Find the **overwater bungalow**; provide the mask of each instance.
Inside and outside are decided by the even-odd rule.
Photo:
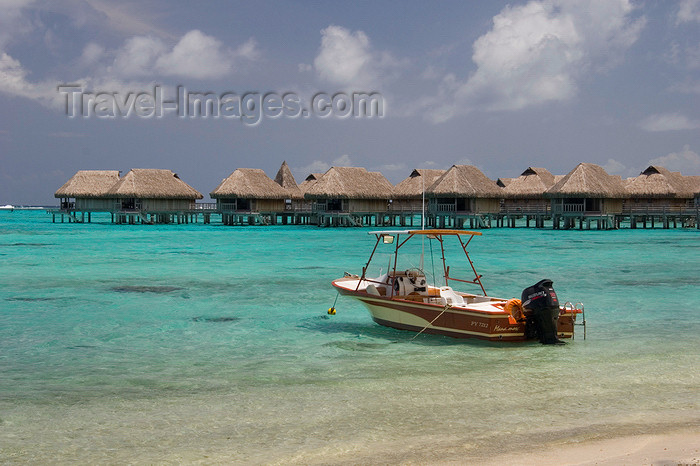
[[[643,222],[645,228],[650,221],[652,229],[657,219],[667,229],[670,221],[683,223],[694,216],[695,212],[694,202],[695,188],[693,177],[686,177],[677,172],[672,172],[662,166],[649,166],[636,177],[626,180],[625,185],[628,195],[623,204],[623,213],[629,217],[632,228],[636,228],[639,222]]]
[[[313,202],[312,209],[319,225],[342,225],[349,226],[376,225],[382,223],[393,195],[393,186],[380,172],[370,172],[360,167],[332,167],[304,191],[305,198]]]
[[[120,171],[114,170],[80,170],[55,192],[54,197],[60,199],[60,210],[66,213],[71,221],[84,221],[86,212],[89,220],[92,212],[110,212],[113,208],[114,201],[106,194],[119,180]],[[75,212],[80,212],[80,219],[75,216]]]
[[[453,226],[457,228],[462,228],[468,219],[470,228],[483,228],[491,226],[491,220],[498,216],[500,209],[500,202],[503,196],[503,189],[485,175],[476,167],[469,165],[454,165],[442,175],[427,189],[426,193],[429,200],[429,211],[431,215],[431,222],[438,228]]]
[[[392,225],[409,226],[414,226],[414,216],[420,218],[428,209],[428,196],[425,194],[427,189],[441,176],[447,171],[440,169],[414,169],[409,176],[395,186],[394,191],[393,198],[389,205],[389,220]]]
[[[414,169],[408,177],[397,184],[394,189],[393,200],[391,207],[392,211],[398,211],[421,212],[423,209],[423,200],[425,196],[427,210],[427,198],[424,194],[446,170],[440,169]]]
[[[626,189],[629,195],[624,204],[624,210],[629,211],[669,209],[677,210],[692,207],[694,194],[692,181],[691,177],[685,177],[678,172],[672,172],[662,166],[649,166],[636,177],[626,180]]]
[[[112,212],[117,222],[139,223],[188,223],[195,210],[195,201],[203,198],[202,194],[180,179],[178,175],[167,169],[132,169],[112,186],[105,195],[111,199],[113,203]]]
[[[262,169],[238,168],[220,183],[210,194],[212,199],[216,199],[217,209],[222,215],[223,223],[227,225],[246,224],[271,224],[273,215],[284,211],[288,199],[291,203],[292,193],[268,177]]]
[[[503,190],[504,202],[504,209],[508,212],[512,211],[525,212],[536,212],[549,211],[550,205],[550,201],[543,194],[555,184],[555,177],[545,168],[528,167],[519,177],[512,179]]]
[[[563,220],[563,228],[572,228],[576,220],[580,221],[578,227],[583,228],[584,220],[589,229],[591,221],[597,222],[599,228],[616,228],[615,215],[622,212],[623,199],[628,195],[620,176],[609,175],[600,165],[588,163],[581,163],[546,191],[545,196],[551,200],[551,210],[554,229],[560,228]]]
[[[503,189],[503,202],[501,210],[502,219],[514,227],[516,218],[525,217],[528,228],[530,220],[535,220],[536,227],[542,227],[545,219],[550,215],[550,200],[543,194],[555,184],[555,177],[546,168],[528,167],[520,176],[511,180]]]

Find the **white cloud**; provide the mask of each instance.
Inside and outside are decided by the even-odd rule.
[[[548,102],[570,100],[577,94],[580,81],[591,73],[609,68],[617,62],[624,51],[636,41],[645,22],[643,18],[635,19],[631,17],[634,9],[629,0],[589,0],[585,2],[572,2],[564,0],[534,0],[522,6],[507,6],[493,18],[492,29],[474,42],[472,59],[477,68],[465,82],[450,76],[446,77],[431,104],[435,106],[428,116],[434,121],[443,121],[457,114],[466,113],[476,108],[491,110],[516,110]]]
[[[609,174],[614,175],[618,175],[623,178],[627,178],[637,176],[641,171],[634,168],[629,168],[620,162],[614,159],[610,158],[605,164],[601,165],[604,170]]]
[[[45,106],[56,109],[66,109],[66,92],[62,93],[58,91],[59,81],[49,80],[34,82],[27,80],[28,72],[19,61],[4,53],[0,52],[0,93],[4,93],[12,96],[26,98],[37,102]],[[105,77],[85,77],[71,80],[70,84],[78,85],[85,90],[107,90],[125,95],[129,93],[142,91],[152,92],[154,84],[145,82],[127,81]]]
[[[474,162],[469,158],[465,157],[458,160],[453,164],[455,165],[474,165]]]
[[[21,65],[19,61],[13,58],[8,54],[3,52],[0,56],[0,90],[10,93],[23,94],[28,90],[26,78],[27,73]]]
[[[392,77],[393,73],[402,63],[387,52],[374,51],[366,34],[362,31],[353,32],[340,26],[331,25],[321,31],[322,38],[320,50],[314,61],[314,68],[321,79],[330,83],[342,86],[354,86],[363,90],[375,89],[387,78]]]
[[[248,39],[248,40],[238,47],[237,47],[233,53],[234,58],[251,60],[256,60],[260,57],[261,53],[258,47],[257,41],[252,37]]]
[[[351,158],[347,153],[332,161],[332,166],[352,166]]]
[[[332,25],[321,31],[322,37],[321,49],[314,61],[314,66],[321,78],[336,84],[347,85],[360,82],[374,81],[373,71],[368,65],[371,61],[369,38],[361,31],[352,32],[342,27]]]
[[[231,71],[233,54],[223,49],[223,45],[220,41],[197,30],[192,30],[183,36],[170,52],[159,57],[156,62],[156,69],[167,75],[198,78],[213,78],[223,76]]]
[[[663,57],[665,61],[677,67],[689,69],[695,69],[700,68],[700,43],[683,46],[674,40],[670,45],[667,52],[663,53]]]
[[[320,160],[316,160],[305,166],[301,167],[296,167],[292,169],[297,180],[302,180],[311,173],[324,173],[333,166],[340,167],[346,167],[353,166],[350,156],[348,154],[344,154],[328,163],[328,162]]]
[[[388,173],[392,173],[403,172],[407,171],[407,166],[403,163],[391,163],[385,164],[379,166],[371,167],[370,170],[373,171],[378,171],[384,174]]]
[[[672,171],[679,171],[686,175],[700,175],[700,155],[697,153],[691,150],[689,145],[685,145],[681,151],[656,158],[649,161],[649,165],[660,165]]]
[[[640,123],[640,127],[645,130],[651,132],[686,130],[700,129],[700,120],[692,120],[684,115],[676,113],[665,113],[652,115],[646,118]]]
[[[58,79],[48,79],[33,82],[28,79],[30,72],[19,61],[3,51],[2,32],[0,32],[0,92],[37,101],[49,107],[60,108],[65,105],[65,96],[58,92],[57,86],[63,83],[80,84],[83,88],[125,93],[152,89],[152,82],[161,76],[203,79],[221,77],[235,70],[233,66],[244,60],[256,60],[259,55],[257,43],[251,38],[234,49],[227,48],[220,41],[197,30],[191,30],[170,47],[165,40],[154,36],[137,36],[129,38],[118,50],[106,51],[103,46],[94,42],[89,42],[76,62],[83,70],[89,70],[84,77],[69,76]],[[0,9],[0,25],[21,13],[14,15]],[[103,66],[108,59],[112,61],[111,66]],[[15,0],[18,6],[29,3]]]
[[[84,48],[80,59],[80,63],[84,66],[89,66],[93,65],[101,60],[104,55],[105,51],[104,47],[94,42],[89,42]]]
[[[48,78],[41,80],[29,80],[31,73],[21,62],[10,55],[5,49],[10,43],[20,41],[24,33],[42,31],[48,49],[57,41],[53,30],[46,28],[42,23],[39,15],[32,15],[31,8],[38,3],[37,9],[54,13],[72,12],[80,10],[68,4],[52,4],[30,0],[4,0],[0,9],[0,92],[13,96],[25,98],[36,101],[48,107],[61,108],[65,105],[65,95],[61,95],[57,89],[58,84],[67,82],[79,83],[85,86],[100,79],[91,77],[78,79],[74,76],[60,80]],[[101,45],[91,42],[84,47],[82,55],[76,60],[77,64],[84,68],[98,66],[100,61],[105,55],[105,50]]]
[[[47,105],[57,105],[58,101],[58,97],[55,83],[47,82],[33,83],[27,80],[28,73],[21,63],[6,53],[0,51],[0,92],[15,96],[27,98],[38,101]]]
[[[495,109],[514,109],[549,100],[564,100],[574,95],[576,86],[568,65],[580,60],[583,52],[580,46],[582,39],[577,32],[571,15],[558,15],[542,2],[531,2],[521,7],[507,7],[493,19],[493,29],[475,41],[473,59],[478,68],[476,72],[457,94],[478,99],[488,93],[488,105]]]
[[[122,76],[149,76],[153,74],[153,69],[158,58],[166,54],[167,48],[165,44],[161,39],[155,37],[139,36],[129,38],[116,53],[113,65],[109,71]]]
[[[679,24],[689,22],[700,22],[700,0],[681,0],[678,12],[676,18],[676,24]]]
[[[234,66],[238,60],[254,60],[260,55],[255,41],[251,38],[234,50],[228,49],[220,41],[197,30],[192,30],[187,33],[170,49],[162,39],[151,36],[136,36],[127,40],[124,45],[118,50],[111,70],[122,76],[133,77],[154,76],[158,74],[166,76],[174,76],[199,79],[220,78],[233,71]]]
[[[622,173],[627,171],[627,168],[620,162],[614,159],[609,159],[606,163],[601,166],[607,173],[611,174],[615,174],[622,175]]]

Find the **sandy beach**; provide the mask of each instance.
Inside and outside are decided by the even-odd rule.
[[[596,465],[600,466],[641,465],[668,466],[685,465],[700,465],[700,431],[657,435],[643,435],[588,442],[580,444],[567,444],[560,447],[553,447],[544,451],[521,454],[511,454],[495,457],[487,461],[472,463],[484,465],[527,465],[552,466],[572,465],[583,466]]]
[[[319,451],[317,455],[306,455],[296,458],[288,458],[285,462],[296,464],[330,464],[339,465],[362,464],[385,464],[451,466],[466,464],[484,466],[508,465],[513,466],[670,466],[700,466],[700,431],[689,430],[663,434],[635,435],[603,440],[585,441],[579,444],[565,443],[550,446],[537,451],[528,451],[485,457],[481,454],[475,456],[468,453],[475,446],[467,444],[448,447],[443,444],[434,449],[430,448],[429,443],[436,445],[440,441],[428,442],[421,447],[411,442],[402,448],[398,445],[391,451],[385,448],[379,448],[370,453],[361,446],[341,452]]]

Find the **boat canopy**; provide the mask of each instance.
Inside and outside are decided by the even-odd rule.
[[[415,235],[438,235],[442,236],[453,235],[461,235],[482,236],[481,232],[470,231],[466,230],[433,229],[426,230],[391,230],[371,231],[367,234],[380,235],[380,236],[389,235],[408,234]]]
[[[440,244],[441,253],[445,282],[445,286],[449,286],[449,281],[452,280],[467,283],[476,284],[480,286],[485,297],[487,296],[486,292],[481,281],[481,276],[476,271],[468,253],[467,248],[473,237],[482,235],[482,233],[473,231],[463,230],[439,229],[423,229],[419,230],[381,230],[368,232],[375,235],[377,241],[363,270],[362,275],[357,286],[366,278],[366,273],[369,266],[380,243],[389,244],[395,244],[393,271],[393,276],[396,276],[397,262],[400,248],[416,235],[423,235],[429,239],[436,239]],[[474,279],[470,280],[454,278],[449,275],[449,268],[446,263],[443,236],[449,236],[456,237],[474,274]],[[419,270],[423,268],[423,253],[421,253],[421,264]],[[408,235],[405,239],[401,240],[400,235]],[[463,236],[469,236],[469,238],[463,238]]]

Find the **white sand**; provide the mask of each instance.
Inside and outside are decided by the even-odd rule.
[[[470,454],[474,445],[464,444],[438,445],[432,440],[420,446],[421,441],[374,445],[358,445],[342,450],[331,447],[315,451],[305,451],[296,456],[288,456],[267,462],[276,465],[302,464],[307,465],[372,465],[376,464],[391,465],[449,466],[465,465],[488,466],[647,466],[700,466],[700,431],[687,431],[667,434],[641,435],[577,443],[562,443],[537,450],[499,455],[486,458]]]
[[[521,454],[509,454],[492,458],[485,462],[471,463],[483,465],[533,465],[544,466],[555,465],[559,466],[566,465],[587,466],[591,465],[604,466],[639,465],[668,466],[688,466],[693,465],[700,466],[700,431],[659,435],[644,435],[597,441],[586,442],[579,444],[568,444],[538,452],[532,452]],[[458,464],[449,462],[447,464]]]

